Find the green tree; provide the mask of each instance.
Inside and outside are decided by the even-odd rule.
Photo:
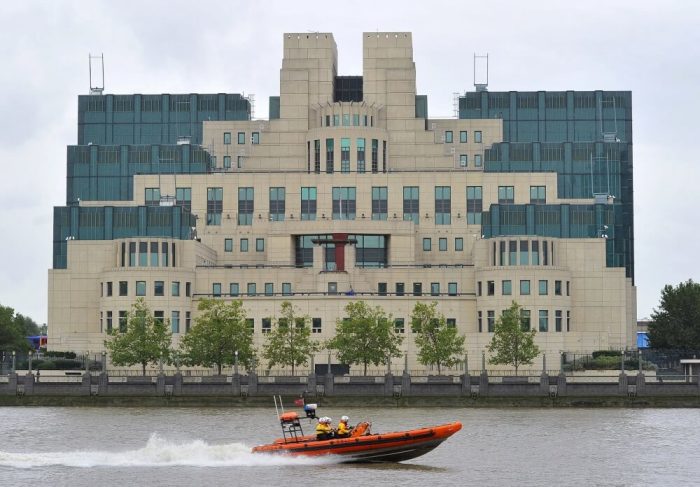
[[[116,365],[124,366],[131,366],[137,364],[141,364],[144,376],[146,366],[150,363],[157,363],[161,359],[168,360],[170,354],[171,334],[167,320],[156,320],[143,299],[139,298],[132,306],[127,318],[127,327],[125,331],[121,331],[115,328],[112,332],[112,336],[105,341],[105,345],[110,354],[112,362]]]
[[[26,336],[23,320],[17,318],[23,315],[16,315],[13,308],[0,305],[0,350],[9,351],[25,351],[29,350],[30,346]]]
[[[288,301],[284,301],[281,305],[281,316],[276,321],[274,328],[267,336],[266,342],[263,347],[263,356],[267,361],[269,370],[276,365],[291,366],[293,376],[297,365],[307,365],[311,354],[318,350],[319,344],[310,338],[311,332],[309,324],[310,318],[306,316],[297,316],[297,309]]]
[[[218,299],[204,299],[199,302],[198,309],[201,313],[195,320],[194,327],[182,338],[181,349],[185,358],[185,363],[189,365],[201,365],[207,367],[216,365],[219,376],[224,365],[231,365],[235,363],[237,351],[239,363],[247,367],[251,365],[254,359],[255,353],[253,345],[253,330],[247,325],[246,314],[241,300],[235,300],[228,303]]]
[[[31,318],[18,313],[15,316],[15,320],[25,336],[34,336],[40,334],[40,328],[38,324]]]
[[[515,374],[518,375],[518,370],[521,365],[530,365],[540,352],[539,348],[534,342],[536,330],[524,330],[520,306],[514,300],[512,305],[497,319],[493,337],[488,347],[489,352],[493,354],[489,359],[490,364],[512,365],[515,369]]]
[[[436,365],[440,375],[442,367],[451,367],[459,362],[464,353],[464,347],[465,337],[458,334],[456,327],[447,326],[445,316],[437,311],[437,304],[434,300],[431,304],[416,303],[411,316],[412,329],[416,333],[415,342],[418,348],[418,361],[424,365]]]
[[[649,336],[650,346],[654,348],[675,349],[685,349],[700,350],[700,284],[690,280],[682,282],[675,287],[667,285],[662,289],[659,309],[654,309],[649,326]]]
[[[345,309],[347,318],[336,322],[336,335],[327,343],[327,348],[337,351],[337,355],[340,361],[346,364],[362,364],[365,376],[367,372],[367,367],[370,363],[376,366],[381,364],[385,365],[390,357],[399,357],[403,354],[399,348],[404,338],[394,333],[394,323],[391,315],[387,315],[380,306],[372,307],[361,301],[347,303]]]

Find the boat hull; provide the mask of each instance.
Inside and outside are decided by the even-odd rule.
[[[253,452],[266,453],[277,453],[295,455],[314,456],[331,455],[338,456],[340,461],[344,463],[377,462],[399,462],[418,457],[427,453],[435,448],[448,438],[461,429],[462,425],[457,422],[437,426],[397,432],[367,435],[351,438],[341,438],[321,441],[304,439],[297,441],[282,443],[278,442],[253,448]]]

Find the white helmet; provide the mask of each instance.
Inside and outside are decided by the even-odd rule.
[[[341,417],[341,422],[343,422],[347,423],[349,421],[349,417],[344,415],[344,416]]]
[[[332,419],[329,417],[324,418],[327,420],[325,422],[329,424],[332,423]]]

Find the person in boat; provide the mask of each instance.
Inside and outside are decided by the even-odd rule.
[[[348,425],[349,417],[345,415],[341,417],[340,421],[336,430],[336,437],[343,438],[350,436],[350,432],[352,428]]]
[[[332,420],[328,417],[321,417],[318,421],[316,428],[316,434],[317,440],[327,440],[333,438],[333,431],[331,426]]]

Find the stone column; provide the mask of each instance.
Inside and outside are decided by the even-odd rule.
[[[407,370],[404,370],[404,372],[402,375],[402,379],[401,383],[402,387],[402,396],[410,396],[411,394],[411,377]]]
[[[329,372],[325,375],[324,380],[324,394],[327,396],[332,396],[334,393],[334,378],[333,374]]]
[[[178,396],[182,395],[183,376],[182,375],[180,371],[178,370],[175,374],[173,378],[174,378],[173,387],[173,394],[174,396]]]
[[[546,354],[543,354],[543,368],[542,373],[540,377],[540,393],[547,396],[549,395],[549,377],[547,372],[546,359]]]
[[[82,376],[81,387],[81,394],[89,396],[91,393],[91,382],[92,380],[91,375],[86,366],[86,370],[85,372]]]
[[[249,373],[248,378],[248,395],[253,396],[257,395],[258,385],[258,378],[257,373],[253,370],[252,369]]]
[[[392,396],[393,394],[393,390],[394,378],[392,373],[388,371],[385,375],[384,391],[384,395],[387,396]]]
[[[156,395],[161,396],[165,395],[165,376],[163,373],[159,373],[157,377],[156,386]]]
[[[25,391],[25,395],[29,395],[33,394],[34,388],[34,375],[30,372],[28,372],[23,378],[23,382]]]
[[[645,386],[645,377],[644,373],[640,372],[637,375],[636,379],[636,383],[637,395],[642,395],[644,394]]]
[[[106,369],[104,369],[99,375],[98,381],[99,387],[99,394],[103,395],[108,393],[108,383],[109,385],[108,375],[106,371]]]
[[[557,392],[558,396],[566,396],[567,384],[566,376],[562,371],[557,377]]]

